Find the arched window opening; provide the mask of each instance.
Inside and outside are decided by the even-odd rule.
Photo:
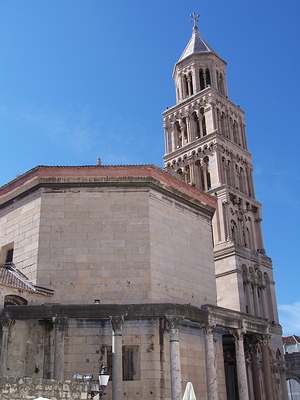
[[[222,168],[221,172],[222,176],[222,183],[225,184],[227,183],[226,176],[226,161],[224,157],[222,157]]]
[[[248,245],[246,233],[245,229],[243,227],[242,231],[243,239],[243,243],[244,247],[248,248]]]
[[[185,179],[186,183],[190,184],[191,183],[191,179],[190,168],[188,164],[185,168]]]
[[[222,112],[221,117],[221,129],[222,135],[224,135],[225,137],[226,133],[226,117],[224,112]]]
[[[245,193],[245,176],[243,168],[240,168],[239,177],[239,181],[240,191],[244,193]]]
[[[200,90],[204,90],[205,88],[205,82],[204,73],[202,69],[200,69],[199,72],[200,88]]]
[[[175,149],[182,147],[182,137],[181,128],[178,120],[177,122],[176,120],[175,125]]]
[[[216,117],[217,121],[216,122],[219,135],[220,134],[222,134],[221,130],[220,117],[220,112],[218,108],[216,108]]]
[[[238,234],[237,225],[235,221],[233,220],[231,220],[231,237],[232,241],[236,244],[238,244]]]
[[[226,166],[226,180],[228,185],[230,186],[232,185],[231,174],[231,164],[230,160],[228,160]]]
[[[207,133],[206,122],[205,116],[204,109],[202,109],[200,110],[201,114],[201,122],[202,132],[202,136],[206,136]]]
[[[190,73],[189,76],[190,89],[190,93],[188,94],[192,95],[194,94],[193,81],[192,77],[192,73]]]
[[[266,273],[264,273],[265,288],[266,292],[267,300],[267,308],[268,306],[267,315],[269,319],[269,320],[273,321],[275,320],[273,308],[272,294],[271,291],[269,275]]]
[[[200,137],[201,134],[200,129],[200,125],[198,117],[196,112],[193,112],[192,117],[194,129],[195,139],[201,138]]]
[[[183,97],[187,97],[189,92],[188,84],[188,80],[186,75],[184,75],[183,80],[184,90],[185,96]]]
[[[225,95],[225,91],[224,82],[223,74],[221,72],[219,75],[219,90],[222,95]]]
[[[244,264],[244,266],[242,266],[242,271],[243,285],[245,304],[245,309],[246,313],[250,314],[250,304],[248,286],[248,277],[247,268]]]
[[[233,137],[234,143],[238,144],[238,127],[236,121],[234,121],[233,124]]]
[[[176,174],[177,172],[178,177],[183,180],[184,178],[184,176],[182,168],[178,168],[180,169],[177,169]]]
[[[183,118],[182,121],[182,129],[183,133],[182,131],[183,137],[183,144],[186,144],[188,141],[187,129],[187,125],[186,118]]]
[[[203,187],[202,171],[200,159],[195,162],[195,166],[196,170],[195,176],[197,179],[196,183],[195,181],[196,187],[197,187],[203,190],[204,186]]]
[[[235,187],[238,191],[240,188],[239,189],[240,178],[239,169],[237,164],[235,164],[235,177],[236,175],[235,183]]]
[[[206,74],[206,86],[211,86],[211,78],[209,69],[207,67],[206,71],[205,76]]]
[[[203,160],[204,172],[204,186],[205,190],[210,190],[211,188],[211,178],[209,170],[209,157],[206,156]]]
[[[20,296],[14,295],[6,295],[4,298],[4,307],[14,305],[26,305],[28,304],[27,300]]]
[[[210,190],[211,188],[211,176],[209,171],[205,172],[207,173],[207,190]]]
[[[252,248],[252,244],[251,233],[248,227],[246,229],[246,237],[247,245],[246,248],[247,246],[250,250]]]

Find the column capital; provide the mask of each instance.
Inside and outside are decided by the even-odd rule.
[[[9,319],[1,319],[0,322],[1,327],[2,325],[2,329],[10,329],[10,328],[13,324],[14,326],[15,320]]]
[[[53,317],[52,320],[52,322],[55,328],[59,331],[64,331],[67,325],[68,319],[67,317]]]
[[[243,327],[239,327],[241,328],[233,328],[229,330],[232,335],[233,335],[236,340],[242,340],[244,337],[246,333],[245,328]]]
[[[120,334],[122,333],[122,329],[124,322],[124,316],[122,315],[120,316],[116,316],[110,317],[111,325],[112,325],[112,329],[114,333],[118,333]]]
[[[167,329],[170,330],[174,329],[178,329],[183,319],[183,316],[170,316],[166,315],[165,317],[167,324]]]
[[[205,335],[213,335],[215,331],[216,327],[216,325],[206,325],[208,326],[203,326],[202,328],[204,331]]]

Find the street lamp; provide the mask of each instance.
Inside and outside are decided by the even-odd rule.
[[[101,366],[99,374],[99,399],[103,399],[102,398],[105,394],[105,390],[108,384],[110,375],[108,373],[107,368],[102,365]]]

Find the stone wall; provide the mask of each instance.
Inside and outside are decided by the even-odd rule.
[[[87,385],[75,382],[67,381],[59,383],[54,380],[50,380],[26,378],[0,378],[0,400],[34,400],[40,396],[54,400],[62,400],[66,399],[73,400],[85,400],[88,398]]]
[[[105,303],[129,303],[148,302],[150,286],[150,255],[148,191],[112,188],[87,189],[82,188],[74,190],[66,190],[58,192],[48,191],[42,194],[38,280],[38,284],[55,290],[53,301],[65,303],[93,303],[96,298]]]
[[[38,284],[56,290],[52,301],[64,303],[93,303],[97,298],[103,303],[120,304],[129,303],[164,302],[188,303],[197,306],[208,303],[216,305],[216,290],[213,259],[211,225],[209,218],[191,207],[149,188],[95,188],[91,189],[81,188],[75,190],[53,191],[49,190],[42,192],[38,264]]]
[[[195,210],[172,199],[153,191],[150,195],[150,209],[151,261],[151,301],[182,303],[198,306],[205,304],[216,304],[216,286],[214,262],[213,257],[212,232],[211,221],[205,216]]]
[[[4,263],[7,245],[13,247],[14,249],[13,261],[17,268],[23,272],[33,283],[36,283],[38,249],[39,237],[40,215],[41,199],[38,191],[16,202],[1,210],[0,211],[0,264]]]

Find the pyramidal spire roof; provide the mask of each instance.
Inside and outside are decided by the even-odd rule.
[[[180,61],[184,59],[193,54],[210,53],[215,53],[213,49],[201,38],[200,33],[198,27],[198,21],[199,17],[197,14],[193,13],[191,16],[194,22],[192,36],[182,54],[179,60]]]

